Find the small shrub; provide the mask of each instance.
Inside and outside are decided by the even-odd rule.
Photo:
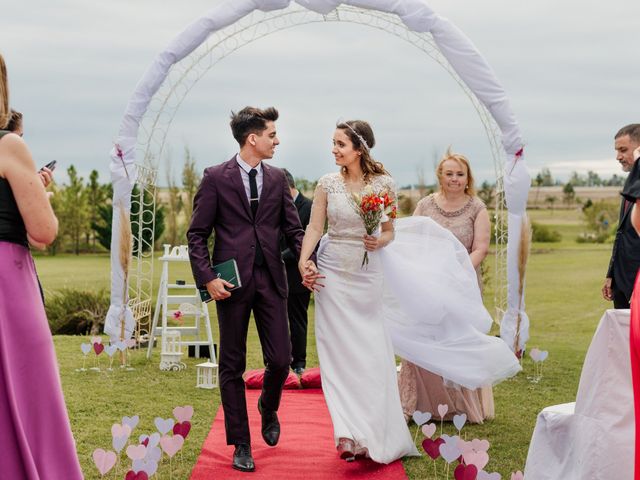
[[[605,232],[598,234],[591,232],[582,232],[576,239],[576,243],[605,243],[610,237],[609,233]]]
[[[108,292],[104,289],[97,291],[86,291],[74,289],[63,289],[51,294],[45,293],[45,309],[52,334],[83,335],[93,335],[98,334],[102,331],[106,315],[110,305],[110,297]]]
[[[554,243],[562,241],[562,235],[557,230],[553,230],[547,226],[532,222],[532,242],[549,243]]]

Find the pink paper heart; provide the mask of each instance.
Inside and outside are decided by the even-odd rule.
[[[114,438],[123,437],[129,437],[131,433],[131,427],[128,425],[117,424],[113,424],[111,428],[112,437]]]
[[[111,451],[106,451],[99,448],[94,450],[92,456],[95,464],[100,474],[104,475],[110,471],[114,466],[116,462],[117,458],[115,452]]]
[[[469,465],[459,464],[454,471],[454,476],[455,480],[476,480],[478,472],[478,468],[473,465]]]
[[[147,447],[143,445],[129,445],[126,450],[127,456],[132,460],[139,460],[144,458],[146,454]]]
[[[189,421],[185,421],[180,423],[176,423],[173,427],[173,434],[175,435],[179,435],[186,439],[188,434],[189,434],[191,427],[191,425]]]
[[[136,340],[132,338],[125,340],[125,343],[128,348],[134,348],[136,345]]]
[[[472,442],[463,440],[459,438],[457,442],[458,447],[462,453],[462,454],[473,451]]]
[[[98,336],[92,336],[90,342],[91,340],[91,344],[101,344],[102,342],[102,338]]]
[[[479,472],[478,473],[477,480],[501,480],[501,476],[498,472],[488,473],[483,470]]]
[[[474,439],[470,442],[471,444],[472,449],[478,452],[487,452],[490,446],[490,444],[488,440],[484,439],[480,440],[481,439]]]
[[[434,460],[440,456],[440,451],[439,449],[440,445],[444,443],[444,439],[440,438],[433,440],[429,438],[426,438],[422,443],[423,448],[428,455]]]
[[[177,421],[180,423],[187,421],[190,421],[193,415],[194,411],[193,406],[186,406],[182,407],[178,406],[173,409],[173,414]]]
[[[176,435],[172,436],[164,435],[160,440],[160,444],[162,449],[169,457],[173,457],[182,447],[184,442],[184,438],[180,435]]]
[[[489,457],[487,453],[482,451],[479,452],[474,451],[463,453],[464,462],[468,465],[475,465],[478,470],[482,470],[489,460]]]
[[[125,476],[125,480],[148,480],[148,476],[146,472],[142,470],[138,472],[137,473],[132,470],[129,470]]]
[[[427,438],[431,438],[435,432],[437,428],[435,424],[431,423],[432,424],[426,424],[421,427],[421,429],[423,433]]]
[[[94,343],[93,346],[96,355],[100,355],[104,349],[104,345],[100,343]]]
[[[440,418],[444,418],[444,417],[448,411],[449,408],[447,404],[439,404],[437,408]]]
[[[524,480],[524,476],[522,472],[521,471],[517,471],[511,474],[511,480]]]

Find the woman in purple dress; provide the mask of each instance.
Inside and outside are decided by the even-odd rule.
[[[36,278],[33,260],[29,251],[29,243],[49,245],[56,237],[58,224],[28,148],[20,136],[5,130],[10,116],[7,76],[4,60],[0,54],[0,426],[1,478],[34,480],[55,479],[75,480],[83,478],[76,453],[60,382],[54,348]]]

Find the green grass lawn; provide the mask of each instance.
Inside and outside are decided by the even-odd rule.
[[[599,318],[612,305],[601,298],[600,290],[607,267],[611,245],[576,244],[573,238],[564,238],[560,244],[535,244],[528,268],[526,302],[531,324],[531,337],[527,348],[537,347],[550,352],[544,367],[542,380],[536,384],[529,380],[534,366],[528,356],[524,361],[524,371],[516,377],[495,387],[496,419],[482,425],[466,426],[463,431],[467,438],[487,438],[491,444],[488,472],[497,471],[505,478],[510,478],[510,472],[524,469],[528,446],[538,412],[546,406],[574,401],[583,360]],[[140,415],[141,421],[133,435],[154,432],[154,417],[170,418],[174,406],[193,405],[195,410],[192,429],[183,452],[173,459],[173,479],[187,479],[220,403],[219,390],[209,391],[195,388],[195,366],[200,360],[186,359],[187,369],[180,372],[163,372],[158,369],[159,353],[155,349],[151,361],[146,361],[145,352],[134,352],[132,360],[135,371],[93,372],[75,372],[82,364],[81,343],[88,341],[83,337],[56,336],[54,340],[58,356],[64,391],[81,462],[87,479],[100,478],[90,457],[95,448],[111,449],[111,424],[121,422],[122,416]],[[49,292],[66,286],[87,289],[109,288],[109,258],[102,256],[73,256],[37,257],[36,262],[45,291]],[[533,216],[536,221],[568,230],[581,228],[578,221],[565,212],[536,211]],[[425,457],[405,460],[405,466],[411,479],[433,479],[433,463]],[[248,343],[248,368],[261,368],[261,353],[255,327],[251,327]],[[309,328],[309,365],[318,365],[312,323]],[[190,279],[188,264],[172,269],[176,278]],[[169,464],[161,466],[162,478],[168,478]],[[216,338],[215,308],[210,308]],[[445,424],[445,433],[454,434],[453,426]],[[491,287],[486,292],[488,308],[491,303]],[[159,261],[154,272],[157,282],[160,272]],[[101,355],[103,371],[107,359]],[[443,464],[441,459],[437,469],[442,472]],[[95,356],[90,356],[89,367]]]

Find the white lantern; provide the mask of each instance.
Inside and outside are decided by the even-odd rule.
[[[160,368],[162,370],[181,370],[187,367],[181,361],[182,352],[181,347],[181,335],[179,331],[175,330],[168,330],[162,334],[162,346]]]
[[[199,388],[212,389],[218,387],[218,366],[216,363],[212,363],[210,360],[207,362],[196,365],[197,371],[197,382],[196,387]]]

